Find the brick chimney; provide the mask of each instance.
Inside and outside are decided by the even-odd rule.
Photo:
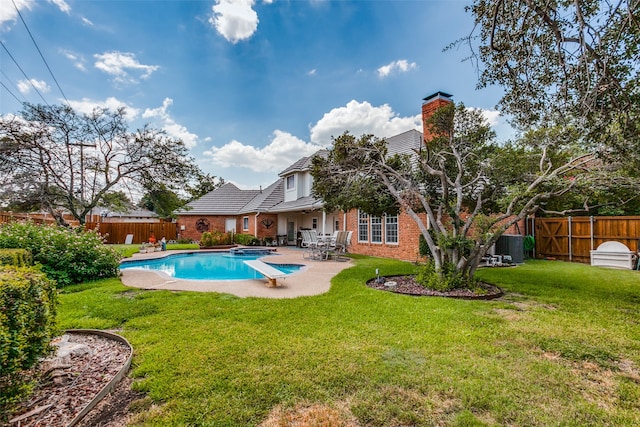
[[[441,107],[453,102],[451,99],[452,95],[439,91],[424,98],[423,97],[422,111],[423,133],[423,139],[426,143],[435,137],[428,130],[426,125],[427,121],[436,110]]]

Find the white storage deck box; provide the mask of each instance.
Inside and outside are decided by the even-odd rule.
[[[633,269],[636,255],[634,252],[630,251],[628,247],[622,243],[614,241],[603,242],[596,250],[590,250],[591,260],[591,265],[596,266],[609,267],[627,269]]]

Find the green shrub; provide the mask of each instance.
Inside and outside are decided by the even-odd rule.
[[[251,245],[252,241],[257,240],[254,235],[246,234],[235,234],[234,239],[235,243],[242,245]]]
[[[0,266],[0,409],[16,400],[23,389],[19,376],[20,372],[33,366],[38,360],[48,352],[51,339],[54,333],[57,297],[55,283],[35,268],[31,268],[8,266]]]
[[[19,267],[31,266],[33,263],[32,257],[30,251],[26,249],[0,249],[0,265],[11,265]]]
[[[416,281],[423,286],[429,289],[442,292],[464,288],[473,289],[477,288],[477,280],[465,276],[461,273],[456,271],[455,266],[451,264],[445,264],[440,273],[436,271],[435,263],[431,260],[417,268],[416,277]]]
[[[200,241],[200,245],[206,247],[231,244],[232,240],[232,233],[223,233],[219,231],[213,231],[211,232],[204,232],[201,237]]]
[[[431,256],[431,252],[426,240],[422,234],[420,234],[419,237],[419,254],[422,258],[423,257]]]
[[[203,232],[200,239],[200,246],[205,246],[205,247],[209,246],[213,246],[213,238],[211,232],[206,231],[208,232]]]
[[[0,229],[0,248],[20,248],[29,250],[33,257],[33,261],[42,265],[42,271],[46,273],[49,278],[56,280],[59,286],[63,286],[101,278],[113,277],[117,276],[121,256],[117,251],[103,244],[102,238],[97,232],[81,228],[71,229],[56,226],[40,225],[29,222],[13,222],[4,224]]]

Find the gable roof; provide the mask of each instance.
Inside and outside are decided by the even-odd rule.
[[[241,190],[231,183],[226,183],[221,186],[199,198],[187,204],[184,209],[181,209],[175,212],[183,215],[234,215],[238,214],[240,210],[258,195],[260,194],[260,190]]]
[[[279,179],[264,190],[260,190],[258,195],[256,196],[244,206],[242,208],[239,212],[241,214],[245,213],[269,211],[274,206],[283,201],[284,197],[284,189],[283,180]]]
[[[287,168],[278,174],[281,178],[294,172],[298,172],[307,171],[310,169],[313,157],[320,155],[321,156],[326,156],[328,152],[326,149],[322,149],[307,157],[303,157],[295,162]]]

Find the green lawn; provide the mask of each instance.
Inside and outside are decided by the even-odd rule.
[[[122,244],[116,244],[112,245],[108,245],[120,252],[125,257],[131,257],[135,253],[139,252],[141,244],[128,244],[130,245]],[[167,250],[178,250],[199,249],[199,244],[183,244],[175,243],[173,244],[167,244]]]
[[[367,288],[363,283],[374,275],[376,267],[385,276],[413,271],[410,264],[389,260],[357,257],[354,266],[335,277],[330,292],[324,295],[285,300],[251,298],[243,299],[224,294],[132,290],[115,279],[66,288],[60,300],[59,319],[60,328],[118,329],[136,348],[132,373],[135,388],[146,392],[149,397],[136,405],[139,425],[183,425],[244,426],[257,425],[271,417],[275,425],[287,425],[284,419],[341,419],[362,426],[551,426],[638,426],[640,417],[640,273],[595,268],[584,265],[535,260],[516,268],[480,270],[479,276],[506,289],[506,297],[492,301],[472,301],[396,295]]]

